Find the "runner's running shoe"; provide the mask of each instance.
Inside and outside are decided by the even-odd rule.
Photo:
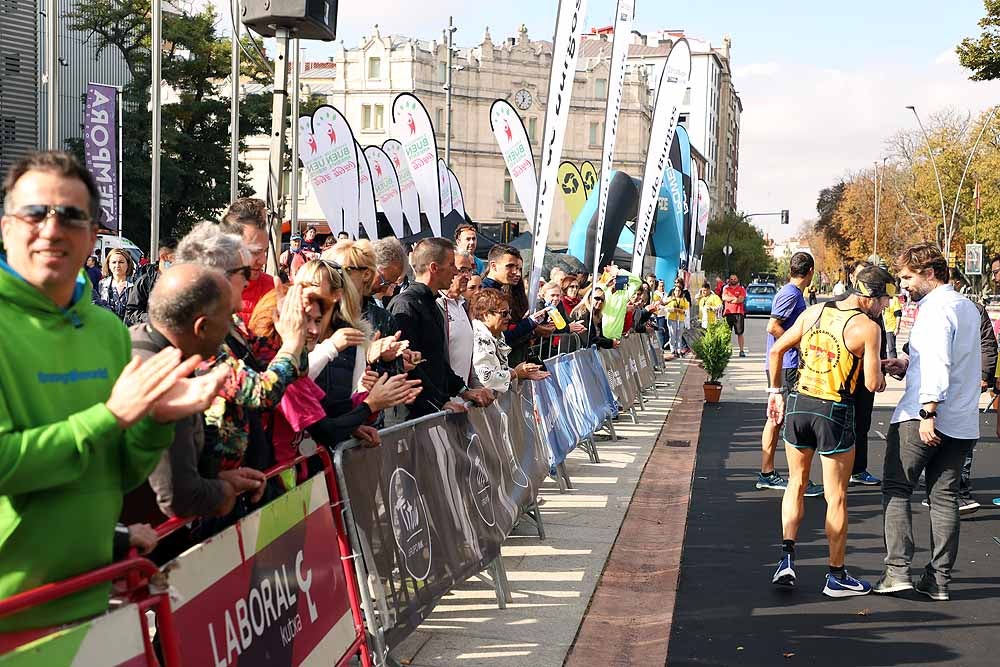
[[[823,589],[823,594],[829,597],[838,598],[865,595],[872,591],[872,586],[867,582],[855,578],[845,571],[844,578],[839,578],[831,573],[827,573],[826,583]]]
[[[810,480],[804,493],[804,497],[816,497],[823,496],[824,492],[824,489],[822,485],[816,484]]]
[[[791,554],[784,554],[782,558],[779,562],[776,570],[772,578],[772,583],[779,586],[794,587],[796,583],[796,575],[794,569],[794,561]]]
[[[768,476],[760,472],[755,485],[756,489],[764,489],[785,490],[787,486],[787,480],[782,477],[777,471],[772,471]]]
[[[851,475],[849,483],[851,485],[856,485],[875,486],[881,484],[881,480],[871,474],[866,470],[863,472]]]

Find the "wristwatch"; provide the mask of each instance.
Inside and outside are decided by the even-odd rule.
[[[923,420],[932,419],[936,417],[936,412],[930,412],[922,408],[918,412],[920,418]]]
[[[783,387],[767,387],[767,394],[785,394],[785,388]]]

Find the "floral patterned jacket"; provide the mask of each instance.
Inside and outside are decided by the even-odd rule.
[[[500,392],[506,392],[510,387],[512,376],[512,371],[508,363],[508,357],[512,348],[501,337],[495,337],[482,321],[473,319],[473,368],[482,386]]]

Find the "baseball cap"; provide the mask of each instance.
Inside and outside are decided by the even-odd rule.
[[[291,235],[290,240],[291,241],[297,240],[301,240],[302,238],[301,234],[296,233]]]
[[[879,298],[885,296],[891,297],[897,294],[895,279],[884,269],[876,267],[869,267],[862,270],[858,276],[852,291],[859,296],[874,298]]]

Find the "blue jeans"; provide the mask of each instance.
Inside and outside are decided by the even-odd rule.
[[[657,334],[659,338],[661,348],[664,348],[667,344],[669,337],[669,333],[667,327],[667,317],[656,316],[655,318]]]

